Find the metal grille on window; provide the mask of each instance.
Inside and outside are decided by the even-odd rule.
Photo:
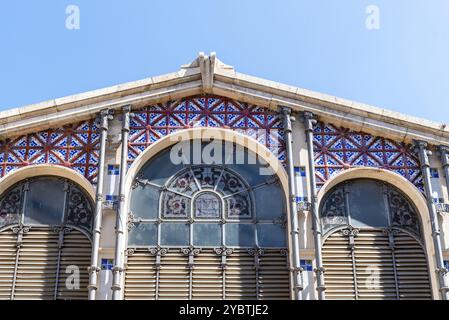
[[[88,278],[87,269],[90,264],[91,245],[90,236],[92,221],[92,204],[84,193],[75,185],[67,180],[51,177],[38,177],[21,182],[6,191],[0,198],[0,268],[0,299],[86,299]]]
[[[326,281],[326,298],[331,299],[432,299],[427,260],[423,244],[417,212],[410,200],[392,185],[374,180],[357,179],[337,186],[324,198],[321,208],[322,227],[326,234],[322,250]]]
[[[286,234],[286,209],[283,190],[276,176],[259,174],[264,165],[258,162],[249,164],[231,164],[207,163],[174,165],[170,158],[170,148],[156,156],[138,172],[131,191],[130,212],[128,227],[128,244],[124,299],[289,299],[290,288]],[[223,159],[227,158],[229,149],[219,148],[224,152]],[[235,156],[237,147],[233,146],[230,156]],[[248,157],[249,151],[245,149],[244,156]]]

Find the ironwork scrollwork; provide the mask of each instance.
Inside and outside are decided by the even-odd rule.
[[[408,199],[403,195],[395,189],[390,187],[388,191],[389,205],[391,218],[391,222],[392,226],[396,226],[404,228],[413,232],[418,235],[420,235],[420,230],[417,212]]]
[[[92,227],[93,213],[92,205],[84,193],[80,191],[76,186],[71,186],[69,193],[68,199],[67,220],[66,218],[67,223],[75,225],[83,228],[90,231]]]
[[[159,246],[156,247],[150,248],[149,247],[148,252],[152,255],[157,255],[162,256],[168,253],[169,249],[167,248],[163,248]]]
[[[202,249],[193,247],[189,247],[187,248],[183,248],[181,249],[181,253],[183,253],[185,255],[193,256],[197,255],[202,251],[200,250]]]
[[[214,252],[218,255],[223,255],[228,256],[232,254],[233,253],[233,249],[231,248],[224,247],[220,247],[218,248],[214,248]]]
[[[333,190],[331,194],[327,197],[321,210],[321,216],[323,227],[326,230],[339,225],[346,224],[347,220],[347,211],[345,197],[345,191],[344,186],[340,186]]]
[[[359,233],[360,230],[356,228],[351,227],[353,226],[348,226],[348,227],[342,230],[341,231],[342,235],[345,236],[349,236],[356,237]]]
[[[0,227],[9,225],[14,224],[19,222],[19,217],[21,212],[22,196],[22,191],[20,187],[15,187],[9,191],[0,198]]]
[[[247,251],[250,256],[261,256],[265,254],[265,251],[261,248],[249,248],[251,249],[247,249],[249,250]]]

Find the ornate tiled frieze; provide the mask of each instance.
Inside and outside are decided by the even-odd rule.
[[[79,123],[20,136],[15,138],[2,141],[0,145],[0,176],[2,177],[19,168],[34,164],[48,164],[59,165],[70,168],[80,173],[93,183],[96,183],[99,142],[99,130],[94,120],[90,120]]]
[[[131,164],[136,157],[150,145],[165,136],[180,130],[195,127],[215,127],[231,129],[254,138],[271,150],[283,162],[285,158],[285,149],[281,118],[277,113],[266,108],[239,102],[226,98],[214,96],[197,96],[155,105],[148,106],[142,110],[133,112],[134,114],[131,120],[128,160]]]
[[[328,180],[343,170],[358,167],[373,167],[386,169],[397,173],[409,180],[417,187],[423,191],[423,185],[419,162],[418,158],[414,154],[411,146],[361,132],[356,132],[349,129],[339,128],[329,124],[318,122],[314,129],[314,146],[315,166],[317,181],[317,186],[320,187]]]

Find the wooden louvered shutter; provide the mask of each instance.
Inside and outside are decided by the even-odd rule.
[[[431,286],[429,276],[426,256],[422,247],[414,238],[403,232],[401,232],[395,236],[395,254],[399,293],[401,299],[432,299]]]
[[[125,283],[124,298],[127,300],[151,300],[156,299],[158,282],[157,280],[158,274],[156,266],[156,256],[150,254],[148,250],[140,249],[136,249],[127,258],[127,265],[125,279]]]
[[[223,274],[221,266],[221,256],[217,255],[212,249],[204,249],[197,255],[195,257],[194,267],[192,271],[192,299],[223,299]]]
[[[357,276],[357,285],[358,299],[396,299],[396,285],[392,253],[389,242],[389,236],[380,230],[370,229],[360,232],[355,238],[355,260]]]
[[[352,259],[352,254],[348,244],[348,239],[339,232],[335,232],[327,238],[322,250],[323,260],[323,264],[325,268],[326,298],[329,299],[355,299],[355,280]]]
[[[87,269],[90,264],[91,245],[89,239],[79,231],[73,230],[64,234],[64,238],[60,238],[60,232],[50,227],[32,227],[23,232],[20,245],[17,250],[18,234],[9,230],[0,233],[0,245],[2,250],[0,254],[0,293],[2,299],[29,300],[75,299],[87,299],[87,292],[88,274]],[[67,276],[74,273],[65,274],[67,267],[71,265],[77,266],[80,278],[80,289],[69,290],[66,285]]]
[[[226,299],[257,299],[256,276],[254,264],[254,257],[248,254],[247,250],[242,250],[240,249],[235,251],[227,257],[227,263],[225,285]]]
[[[159,276],[159,292],[158,299],[168,299],[181,300],[189,298],[189,279],[190,273],[188,267],[188,256],[185,255],[178,250],[168,251],[165,255],[161,256],[161,264]]]
[[[14,300],[22,299],[31,300],[29,299],[49,300],[54,299],[56,280],[55,276],[57,272],[58,248],[59,234],[48,228],[40,228],[36,227],[23,234],[22,244],[18,253],[18,261],[16,279],[14,294]]]
[[[61,249],[58,282],[58,290],[57,299],[73,299],[75,300],[86,299],[88,293],[87,290],[89,274],[87,270],[90,265],[91,249],[91,245],[89,239],[84,234],[77,230],[73,229],[68,232],[64,232],[63,245]],[[68,289],[66,284],[67,278],[73,274],[68,266],[76,266],[80,276],[79,283],[79,289]]]
[[[290,283],[288,267],[288,255],[287,250],[270,249],[257,251],[258,250],[238,249],[227,252],[211,249],[206,249],[190,252],[191,256],[179,249],[171,249],[160,255],[160,269],[156,268],[157,256],[150,254],[148,249],[130,249],[130,253],[127,258],[127,265],[125,277],[125,299],[237,299],[290,299]],[[189,259],[193,266],[189,269]],[[221,264],[225,262],[225,267]]]
[[[395,229],[390,231],[373,229],[362,229],[353,238],[353,244],[351,245],[350,237],[342,235],[341,230],[329,236],[323,245],[323,261],[325,269],[326,288],[326,298],[331,299],[431,299],[431,289],[426,257],[423,249],[419,242],[407,233]]]
[[[10,230],[7,230],[0,232],[0,300],[10,300],[13,286],[15,265],[16,264],[17,240],[17,234],[15,234]]]
[[[287,253],[285,249],[284,251],[278,250],[264,250],[264,254],[260,258],[258,274],[258,279],[259,299],[281,300],[286,300],[290,298],[290,287],[288,266]]]

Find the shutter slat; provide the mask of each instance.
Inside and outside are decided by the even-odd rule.
[[[9,231],[0,232],[0,299],[10,299],[13,282],[15,260],[18,255],[16,281],[13,299],[20,300],[54,300],[56,285],[58,289],[57,299],[87,299],[88,274],[87,269],[90,264],[91,244],[88,238],[76,229],[64,235],[64,240],[60,255],[59,242],[59,233],[50,227],[33,227],[23,234],[22,243],[18,254],[15,250],[17,235]],[[68,275],[64,272],[69,265],[75,265],[79,269],[80,289],[68,290],[65,281]],[[58,272],[58,263],[59,253],[60,257],[59,273],[60,277],[57,284],[56,276]]]
[[[326,284],[326,298],[331,299],[355,299],[357,294],[357,299],[397,299],[399,294],[399,299],[432,299],[427,262],[423,248],[415,239],[404,232],[399,231],[393,236],[394,242],[394,250],[390,247],[389,236],[381,230],[375,229],[362,229],[354,239],[354,258],[356,270],[357,288],[355,288],[355,278],[353,272],[351,251],[349,247],[349,239],[342,236],[341,232],[334,233],[327,238],[323,246],[323,263],[326,270],[325,274]],[[396,278],[393,262],[395,260],[396,272]]]
[[[194,256],[194,266],[192,270],[192,281],[191,285],[192,299],[223,299],[223,284],[224,286],[226,299],[257,299],[257,287],[260,299],[288,299],[290,294],[290,285],[289,272],[287,266],[287,255],[278,250],[263,250],[264,254],[260,256],[260,266],[257,274],[254,262],[254,256],[250,255],[247,250],[237,249],[231,254],[226,257],[227,265],[223,282],[223,271],[221,265],[221,256],[216,254],[213,249],[202,249],[199,254]],[[159,287],[157,282],[156,257],[150,255],[146,249],[135,249],[133,254],[128,256],[125,278],[125,299],[156,299],[156,291],[160,292],[157,299],[188,299],[190,286],[188,263],[188,256],[182,254],[174,249],[162,256],[159,274]]]

